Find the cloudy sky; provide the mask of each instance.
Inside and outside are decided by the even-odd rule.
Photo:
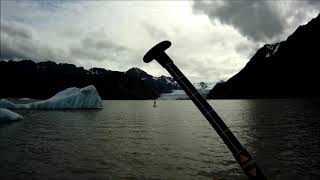
[[[121,71],[125,71],[132,67],[138,67],[146,71],[150,74],[158,76],[167,73],[158,63],[154,62],[147,64],[143,63],[142,58],[149,49],[158,42],[169,39],[173,44],[167,51],[177,65],[191,81],[210,81],[226,80],[240,70],[244,66],[259,47],[266,43],[274,43],[285,39],[300,25],[308,22],[320,12],[320,2],[315,0],[295,1],[258,0],[192,1],[74,1],[53,1],[1,0],[1,47],[0,60],[18,59],[30,59],[37,61],[51,60],[57,62],[72,63],[86,68],[97,67]]]

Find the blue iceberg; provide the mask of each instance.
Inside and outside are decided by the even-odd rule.
[[[58,93],[52,97],[48,99],[30,103],[22,104],[17,104],[10,101],[6,99],[0,99],[0,108],[15,109],[42,109],[46,110],[67,109],[82,109],[99,108],[103,108],[102,101],[96,89],[93,85],[92,85],[79,89],[81,88],[78,88],[74,87],[66,89]]]
[[[7,109],[1,108],[0,109],[0,123],[5,122],[6,122],[16,121],[22,119],[24,118],[20,115]]]

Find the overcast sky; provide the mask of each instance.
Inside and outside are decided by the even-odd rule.
[[[210,82],[227,79],[239,71],[249,60],[259,47],[266,43],[274,43],[286,39],[299,25],[307,23],[320,12],[320,2],[315,0],[303,1],[250,0],[200,1],[52,1],[17,1],[11,0],[5,1],[1,0],[1,50],[0,59],[31,59],[37,62],[47,60],[70,63],[87,68],[100,67],[112,70],[125,71],[132,67],[138,67],[155,76],[168,75],[164,69],[156,62],[145,64],[142,60],[143,55],[155,44],[164,40],[171,40],[172,46],[166,51],[176,64],[189,79],[195,82],[200,81]]]

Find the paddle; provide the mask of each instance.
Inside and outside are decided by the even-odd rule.
[[[254,159],[250,155],[247,150],[243,147],[234,135],[218,115],[209,104],[206,100],[196,89],[184,75],[175,65],[168,55],[164,51],[171,46],[171,41],[163,41],[156,45],[147,52],[143,58],[144,62],[148,63],[155,59],[161,66],[165,68],[183,89],[204,116],[222,139],[232,153],[234,157],[240,165],[243,170],[247,176],[251,179],[266,179]]]

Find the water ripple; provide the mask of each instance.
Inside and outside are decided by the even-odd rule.
[[[158,108],[151,108],[153,101],[105,101],[105,108],[100,111],[75,111],[71,110],[61,111],[20,111],[26,119],[16,123],[0,126],[0,169],[1,179],[246,179],[233,157],[221,139],[190,101],[158,101]],[[310,102],[303,100],[219,100],[210,102],[235,135],[254,157],[269,179],[320,179],[320,112],[319,107],[314,101]]]

